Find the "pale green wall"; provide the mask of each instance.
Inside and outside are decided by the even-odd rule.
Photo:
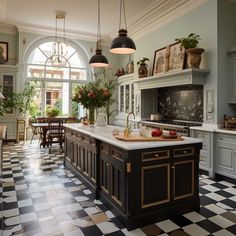
[[[15,65],[17,62],[17,35],[12,34],[8,34],[2,33],[0,31],[0,41],[3,42],[8,42],[8,62],[3,63],[5,64],[10,65]]]
[[[225,114],[232,115],[236,116],[236,105],[229,105],[228,103],[231,98],[232,73],[229,69],[230,62],[227,53],[228,50],[236,46],[236,4],[230,1],[226,1],[218,0],[218,87],[217,85],[218,93],[217,101],[218,107],[218,114],[219,120],[223,120],[223,115]]]
[[[204,4],[190,12],[176,19],[172,22],[153,32],[148,34],[137,40],[135,42],[137,50],[134,56],[135,65],[138,60],[144,57],[148,57],[150,59],[149,68],[149,75],[152,75],[152,70],[154,55],[155,50],[162,48],[175,42],[175,38],[186,37],[189,33],[194,32],[200,35],[202,39],[199,44],[199,46],[207,50],[203,55],[202,63],[200,67],[210,69],[210,73],[206,78],[206,80],[204,88],[204,92],[209,89],[214,89],[215,95],[215,103],[217,96],[217,31],[217,0],[210,0],[205,4]],[[217,105],[214,108],[215,115],[213,123],[217,123]],[[123,59],[123,63],[127,61],[127,57]],[[137,72],[137,67],[135,69]]]

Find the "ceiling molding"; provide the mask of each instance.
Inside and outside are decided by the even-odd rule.
[[[196,8],[210,0],[181,0],[177,1],[167,0],[156,0],[153,4],[146,8],[144,11],[137,15],[129,22],[128,26],[129,36],[136,40],[158,29],[190,11],[194,10]]]
[[[1,31],[0,32],[3,33],[8,34],[15,35],[17,34],[17,30],[16,26],[3,23],[0,22],[0,27]]]
[[[55,36],[55,30],[54,28],[38,26],[38,27],[34,25],[17,25],[17,28],[19,32],[23,32],[37,34],[45,35],[50,36]],[[77,39],[79,39],[89,41],[96,42],[96,34],[92,34],[83,32],[73,31],[66,31],[66,38]],[[59,30],[58,31],[58,36],[63,36],[63,31]]]
[[[0,22],[2,22],[6,20],[6,0],[0,0]]]

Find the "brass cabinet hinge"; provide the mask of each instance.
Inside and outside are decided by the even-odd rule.
[[[131,172],[131,163],[126,163],[126,169],[127,173]]]

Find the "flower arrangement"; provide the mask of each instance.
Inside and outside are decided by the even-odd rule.
[[[97,108],[105,106],[106,104],[109,100],[111,96],[111,94],[108,88],[101,86],[100,81],[100,80],[95,80],[97,81],[87,83],[87,84],[81,86],[77,86],[74,91],[74,95],[72,99],[72,101],[74,101],[78,103],[81,103],[84,107],[85,108],[90,108],[92,107]]]

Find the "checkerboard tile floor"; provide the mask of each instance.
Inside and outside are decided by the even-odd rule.
[[[119,236],[125,235],[132,236],[158,235],[185,236],[190,235],[195,236],[208,235],[225,236],[236,235],[236,185],[226,181],[216,181],[203,175],[199,176],[200,182],[200,193],[201,205],[200,212],[191,212],[178,216],[174,216],[168,219],[132,231],[128,231],[106,207],[98,200],[94,199],[90,190],[77,178],[68,170],[63,167],[63,155],[59,153],[48,154],[47,149],[39,149],[36,139],[32,144],[27,143],[23,144],[9,144],[4,146],[3,151],[3,181],[1,187],[3,191],[3,200],[1,203],[3,207],[3,216],[0,220],[4,236],[11,235],[42,236],[40,235],[57,236],[78,236],[82,235],[91,236],[98,236],[102,235]]]

